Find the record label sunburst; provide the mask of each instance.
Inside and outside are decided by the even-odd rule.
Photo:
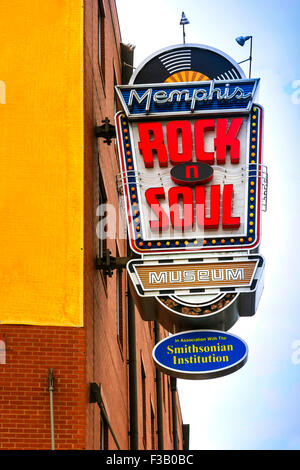
[[[184,70],[185,71],[176,72],[169,77],[164,81],[167,83],[184,82],[201,81],[207,81],[211,79],[207,76],[199,72],[194,71]]]

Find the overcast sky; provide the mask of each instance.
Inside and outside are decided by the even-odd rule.
[[[300,230],[300,188],[299,167],[300,153],[298,149],[300,122],[300,71],[299,48],[300,0],[251,0],[248,4],[239,0],[215,1],[210,4],[197,0],[116,0],[123,42],[135,45],[135,66],[161,48],[182,43],[182,27],[178,24],[183,10],[191,23],[185,27],[186,42],[204,44],[220,49],[238,62],[249,57],[249,41],[243,48],[234,41],[238,35],[253,35],[253,54],[252,77],[261,79],[259,101],[265,110],[264,143],[264,162],[269,172],[268,210],[263,215],[263,226],[261,252],[266,261],[264,291],[256,314],[252,317],[239,319],[229,332],[238,335],[248,344],[249,356],[245,366],[231,375],[217,379],[196,381],[178,380],[178,384],[184,423],[190,424],[190,449],[264,449],[268,450],[291,449],[300,449],[300,287],[300,258],[298,245]],[[248,76],[248,61],[241,65]]]

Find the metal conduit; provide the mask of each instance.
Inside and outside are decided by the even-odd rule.
[[[172,377],[171,378],[171,386],[172,406],[172,414],[173,430],[173,434],[174,450],[178,450],[178,444],[177,423],[177,406],[176,395],[177,385],[176,378]]]
[[[135,307],[128,285],[128,339],[129,357],[128,361],[129,369],[129,390],[130,412],[130,450],[138,450],[138,417],[137,394],[137,382],[136,359],[136,335],[135,312]]]
[[[164,450],[163,427],[162,404],[162,376],[160,371],[156,368],[156,383],[157,405],[157,426],[158,446],[158,450]],[[155,344],[157,344],[160,340],[160,334],[159,325],[156,321],[154,324],[155,340]]]
[[[50,403],[50,417],[51,437],[51,450],[55,450],[55,441],[54,422],[53,402],[54,381],[53,371],[54,370],[50,369],[48,371],[48,387]]]

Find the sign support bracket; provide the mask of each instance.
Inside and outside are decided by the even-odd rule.
[[[111,256],[111,251],[108,249],[106,249],[103,257],[101,258],[97,258],[96,261],[96,269],[105,271],[103,273],[107,275],[111,278],[113,274],[113,270],[119,269],[117,270],[125,269],[128,262],[133,259],[133,256],[131,255],[127,257],[115,257]]]
[[[104,117],[106,118],[101,122],[104,123],[100,126],[96,126],[94,130],[96,138],[105,138],[104,143],[107,143],[109,146],[111,143],[113,138],[116,138],[116,134],[115,127],[114,125],[110,124],[110,121],[108,117]]]

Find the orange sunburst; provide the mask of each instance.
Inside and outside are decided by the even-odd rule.
[[[164,81],[170,83],[177,82],[182,82],[203,81],[207,81],[211,80],[205,75],[199,72],[193,71],[179,71],[181,72],[177,72],[170,76]]]

